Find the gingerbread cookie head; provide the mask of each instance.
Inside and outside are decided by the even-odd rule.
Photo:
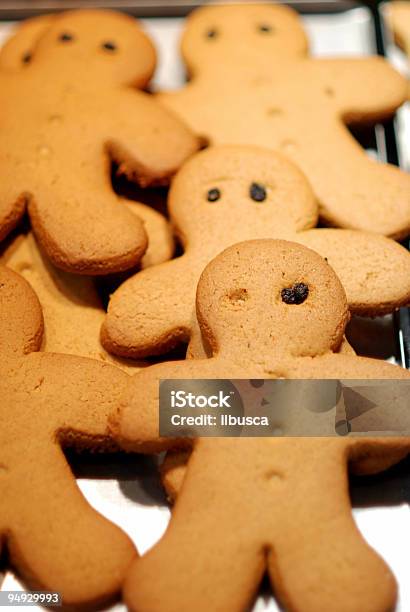
[[[232,246],[208,265],[200,279],[197,292],[197,315],[200,326],[215,354],[248,353],[248,357],[270,353],[286,354],[290,356],[315,356],[334,350],[340,345],[348,318],[347,302],[342,285],[331,268],[323,258],[309,249],[286,241],[256,240]]]
[[[155,50],[151,42],[138,25],[135,19],[125,14],[103,10],[93,11],[68,11],[49,22],[49,26],[34,46],[32,59],[30,64],[40,70],[46,70],[51,74],[66,76],[68,81],[72,82],[74,73],[78,82],[86,86],[91,82],[100,81],[116,85],[132,85],[139,88],[145,87],[154,72],[156,60]]]
[[[187,20],[187,25],[182,40],[182,52],[190,74],[196,74],[204,69],[218,69],[222,59],[225,63],[237,63],[248,66],[255,62],[267,62],[272,60],[272,55],[276,58],[285,58],[305,55],[307,51],[307,39],[296,13],[287,7],[267,4],[245,4],[240,6],[205,6],[192,13]]]
[[[245,239],[263,235],[270,236],[307,229],[316,225],[318,208],[310,187],[303,174],[283,157],[265,148],[249,146],[233,146],[225,145],[206,149],[197,154],[185,163],[174,179],[169,196],[169,210],[177,229],[181,234],[184,242],[218,241],[221,251],[229,234],[231,243]]]

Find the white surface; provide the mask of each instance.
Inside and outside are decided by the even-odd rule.
[[[107,458],[101,468],[105,478],[85,477],[78,479],[79,486],[90,503],[107,517],[122,527],[134,540],[140,552],[144,552],[160,538],[166,527],[170,514],[159,488],[156,468],[147,459],[137,458],[132,465],[112,467]],[[410,553],[410,480],[402,476],[383,477],[381,482],[376,484],[362,484],[354,497],[359,497],[360,508],[355,509],[354,514],[360,529],[368,541],[390,564],[400,585],[400,602],[397,611],[406,612],[410,611],[410,583],[409,579]],[[328,16],[310,16],[304,20],[311,40],[311,51],[317,55],[362,55],[374,52],[373,32],[367,9],[358,8],[344,14]],[[169,89],[180,86],[184,80],[184,71],[178,56],[178,42],[182,19],[153,19],[144,21],[146,27],[160,51],[160,62],[154,86]],[[273,599],[265,596],[258,598],[253,612],[272,612],[279,609]],[[11,573],[7,573],[2,585],[2,590],[17,590],[23,588]],[[370,500],[375,487],[384,505],[380,507]],[[0,43],[6,36],[11,26],[0,25]],[[118,604],[112,610],[124,611],[124,605]],[[28,610],[34,611],[36,607],[29,607]]]

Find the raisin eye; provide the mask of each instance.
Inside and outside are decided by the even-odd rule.
[[[31,60],[32,56],[30,52],[26,52],[22,57],[22,61],[24,64],[28,64]]]
[[[250,187],[249,192],[251,199],[252,199],[257,202],[261,202],[265,200],[267,196],[265,187],[263,185],[253,182]]]
[[[104,41],[106,42],[102,43],[102,47],[103,49],[111,52],[115,52],[117,50],[117,46],[114,42],[110,41]]]
[[[212,28],[213,29],[209,29],[206,33],[206,36],[207,38],[212,39],[216,38],[218,36],[218,32],[216,29]]]
[[[59,41],[64,42],[70,42],[75,38],[70,33],[64,32],[59,35]]]
[[[272,32],[272,28],[270,25],[266,24],[260,24],[258,27],[259,32],[264,33],[270,33]]]
[[[308,286],[304,283],[298,283],[293,285],[293,287],[287,288],[282,289],[281,294],[282,301],[288,304],[296,304],[298,305],[304,302],[307,298],[309,294],[309,290]]]
[[[207,200],[210,202],[214,202],[220,199],[221,195],[221,193],[219,189],[217,188],[213,188],[209,190],[207,194]]]

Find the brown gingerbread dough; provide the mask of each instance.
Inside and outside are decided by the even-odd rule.
[[[34,232],[48,256],[56,266],[71,272],[87,274],[105,274],[130,268],[140,261],[146,248],[146,237],[141,221],[124,206],[112,190],[110,179],[110,161],[116,162],[120,171],[141,185],[166,182],[182,163],[198,146],[198,141],[180,121],[142,90],[147,84],[155,67],[155,51],[150,41],[131,17],[107,11],[71,11],[44,22],[45,29],[32,48],[29,61],[25,62],[22,55],[22,69],[13,69],[19,49],[27,56],[26,45],[42,27],[37,21],[2,50],[0,64],[0,104],[3,120],[0,142],[3,172],[0,199],[0,238],[4,237],[17,223],[27,206]]]
[[[330,225],[376,232],[398,239],[410,234],[410,176],[396,167],[371,160],[347,129],[346,125],[375,123],[391,116],[406,99],[407,92],[406,81],[381,57],[351,58],[312,58],[307,55],[307,40],[297,13],[284,5],[248,4],[200,7],[189,16],[182,40],[182,52],[191,80],[182,90],[161,94],[159,99],[186,121],[191,128],[214,144],[247,144],[267,146],[286,155],[302,169],[311,183],[320,206],[321,220]]]
[[[304,175],[287,159],[269,149],[249,146],[226,145],[207,149],[196,154],[180,170],[172,183],[168,204],[171,221],[184,249],[183,256],[139,273],[127,280],[112,296],[102,331],[102,341],[107,350],[123,357],[140,357],[164,353],[182,341],[187,341],[191,336],[196,286],[201,272],[209,261],[225,248],[239,241],[260,238],[282,238],[302,243],[326,257],[340,278],[346,291],[350,309],[355,313],[371,316],[390,312],[410,302],[410,255],[407,250],[390,239],[373,233],[336,229],[314,229],[318,215],[318,205]]]
[[[93,509],[82,495],[63,453],[65,447],[108,449],[115,446],[107,428],[107,416],[115,409],[129,379],[125,373],[112,366],[89,359],[67,355],[38,352],[42,341],[43,323],[41,307],[34,292],[22,277],[4,266],[0,267],[0,548],[7,546],[10,562],[25,579],[30,587],[60,592],[65,605],[100,604],[113,598],[120,590],[125,573],[136,554],[132,541],[118,528]]]
[[[348,466],[360,473],[372,473],[385,469],[410,451],[410,438],[350,437],[336,438],[197,438],[167,532],[156,546],[132,565],[124,589],[125,601],[131,610],[155,612],[210,611],[238,612],[249,607],[264,573],[267,569],[276,595],[286,610],[309,612],[328,610],[335,612],[385,612],[392,609],[396,598],[395,579],[386,565],[363,539],[352,517],[348,488]],[[258,240],[234,245],[215,258],[202,273],[197,292],[197,314],[201,329],[215,353],[212,359],[159,364],[136,375],[111,422],[112,432],[124,449],[151,452],[186,444],[188,440],[158,437],[158,392],[160,379],[309,378],[410,379],[410,372],[385,362],[332,352],[341,342],[349,311],[342,285],[329,265],[317,254],[303,246],[285,241]],[[297,286],[305,286],[297,301],[292,301]]]

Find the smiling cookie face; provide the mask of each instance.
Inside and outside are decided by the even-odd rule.
[[[207,241],[219,239],[220,249],[226,244],[226,236],[233,242],[258,237],[273,237],[279,230],[281,237],[288,232],[297,231],[312,227],[317,223],[317,205],[309,185],[302,173],[284,158],[269,150],[255,147],[221,146],[207,149],[190,159],[179,172],[172,185],[169,201],[169,208],[175,223],[183,235],[194,241],[203,242],[206,236]]]
[[[29,64],[33,66],[41,66],[42,71],[47,66],[50,72],[61,72],[62,68],[72,81],[72,72],[76,72],[76,78],[80,81],[92,78],[93,82],[101,80],[106,83],[132,85],[142,88],[147,84],[155,68],[155,51],[151,42],[138,26],[133,18],[123,14],[100,10],[98,11],[76,11],[64,13],[52,21],[33,49],[33,57]]]
[[[284,241],[255,240],[232,246],[210,263],[202,274],[197,290],[197,315],[202,329],[215,352],[257,355],[263,359],[273,352],[296,356],[313,356],[322,354],[335,348],[340,344],[348,316],[346,298],[340,282],[332,269],[323,258],[311,250],[296,244]]]
[[[208,6],[195,11],[188,19],[188,24],[182,40],[182,52],[190,72],[194,73],[206,67],[217,68],[223,58],[224,63],[241,61],[248,65],[263,60],[271,61],[273,57],[291,57],[303,55],[307,52],[307,40],[296,13],[284,6],[256,4],[254,5],[228,6]]]

